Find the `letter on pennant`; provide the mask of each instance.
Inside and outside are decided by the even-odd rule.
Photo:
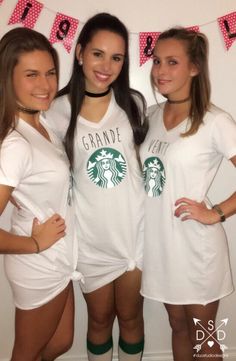
[[[16,24],[20,23],[24,25],[24,27],[28,28],[33,29],[43,7],[43,4],[42,4],[35,0],[19,0],[9,20],[8,24]]]
[[[227,50],[231,47],[233,43],[236,39],[236,12],[231,12],[233,13],[228,14],[217,19],[221,32],[223,36],[224,42]]]
[[[140,32],[139,35],[139,48],[140,62],[140,66],[147,62],[152,57],[153,51],[156,41],[158,38],[160,34],[160,32]]]
[[[52,44],[58,42],[62,42],[68,53],[70,53],[75,34],[76,33],[79,22],[79,20],[60,13],[57,13],[51,30],[50,39],[49,39]]]

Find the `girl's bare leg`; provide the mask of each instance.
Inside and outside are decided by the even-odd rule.
[[[38,308],[30,310],[23,310],[16,308],[15,319],[15,340],[12,354],[11,361],[36,361],[40,360],[41,354],[55,333],[62,317],[68,299],[68,295],[71,287],[71,283],[55,298],[46,304]]]
[[[55,359],[64,353],[68,351],[71,347],[73,342],[74,332],[74,296],[73,285],[74,284],[70,283],[68,294],[66,302],[63,313],[60,320],[56,330],[49,342],[47,344],[42,353],[42,357],[43,361],[51,361]]]
[[[200,359],[203,361],[209,361],[208,355],[214,355],[214,361],[222,361],[222,354],[219,343],[217,341],[217,337],[215,333],[214,334],[216,316],[219,304],[219,300],[208,304],[204,306],[202,305],[189,305],[185,306],[186,313],[189,325],[190,335],[192,342],[193,347],[200,343],[196,337],[197,333],[203,331],[202,325],[213,337],[209,337],[204,343],[204,340],[210,335],[205,331],[204,339],[201,342],[201,349],[198,353],[201,357]],[[193,318],[201,320],[195,325]],[[194,350],[194,353],[197,353],[196,350]],[[210,343],[207,342],[210,341]]]
[[[175,305],[165,304],[165,307],[168,313],[170,325],[172,329],[172,348],[174,361],[193,361],[193,347],[190,336],[189,331],[188,323],[185,311],[185,307],[181,305]]]
[[[141,271],[137,268],[133,271],[126,272],[114,281],[115,287],[115,298],[116,312],[120,329],[119,348],[119,361],[141,361],[144,345],[144,332],[143,309],[143,298],[140,293],[141,281]]]
[[[88,357],[89,361],[111,361],[112,357],[112,351],[113,347],[112,338],[112,330],[115,317],[114,296],[114,286],[113,282],[100,288],[90,293],[83,294],[87,304],[88,314],[88,324],[87,343]]]

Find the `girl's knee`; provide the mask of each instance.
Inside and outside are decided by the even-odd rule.
[[[51,343],[48,344],[45,348],[42,353],[42,361],[51,361],[70,350],[71,346],[72,348],[73,340],[73,335],[69,334],[65,334],[64,336],[60,338],[57,342]]]
[[[186,318],[181,316],[175,315],[169,315],[169,322],[173,332],[177,333],[184,332],[188,332],[188,324]]]
[[[58,346],[58,356],[66,352],[72,347],[73,343],[73,335],[68,335],[67,338],[65,334],[64,337],[60,340],[60,344]]]
[[[130,330],[130,333],[131,332],[136,329],[139,329],[143,327],[143,315],[141,311],[136,311],[138,312],[133,312],[129,313],[127,312],[119,313],[117,316],[120,329],[123,329]]]
[[[41,359],[40,356],[40,351],[36,352],[29,349],[30,348],[21,347],[21,345],[14,345],[11,358],[10,361],[29,361],[36,360],[34,361]]]
[[[88,316],[89,326],[95,329],[107,328],[111,325],[113,324],[115,317],[114,313],[109,313],[105,312],[103,313],[89,314]]]

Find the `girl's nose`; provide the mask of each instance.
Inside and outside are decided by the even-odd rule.
[[[43,89],[49,89],[50,86],[48,77],[46,76],[41,76],[39,79],[38,85]]]
[[[166,68],[165,64],[160,62],[158,68],[158,73],[161,74],[165,73],[166,72]]]
[[[103,68],[105,71],[109,71],[111,66],[111,60],[109,59],[104,59],[103,64]]]

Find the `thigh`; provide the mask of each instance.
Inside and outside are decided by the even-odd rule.
[[[63,312],[58,325],[55,332],[50,340],[47,344],[43,352],[43,359],[52,359],[66,350],[70,348],[73,342],[74,330],[74,294],[72,281],[69,286],[68,294]]]
[[[88,313],[89,317],[90,317],[95,320],[102,321],[100,320],[108,318],[113,317],[113,316],[115,312],[114,305],[114,286],[113,282],[112,282],[92,292],[88,293],[84,293],[83,295],[87,305]]]
[[[114,299],[114,287],[113,282],[90,293],[83,294],[87,304],[88,314],[88,329],[87,336],[88,340],[94,344],[98,344],[98,345],[106,343],[109,338],[111,337],[113,324],[115,316]]]
[[[69,289],[69,284],[61,293],[48,303],[38,308],[30,310],[26,310],[16,309],[15,320],[15,340],[12,357],[12,360],[22,361],[33,360],[37,359],[41,351],[49,341],[51,339],[57,328],[65,307]]]
[[[165,307],[167,311],[169,319],[169,322],[171,327],[174,332],[180,332],[188,329],[188,319],[185,311],[185,307],[186,306],[182,305],[164,304]]]
[[[192,334],[195,334],[197,329],[204,327],[206,329],[214,327],[216,317],[219,304],[219,301],[215,301],[210,303],[206,305],[187,305],[186,304],[185,309],[188,319],[188,324]]]
[[[138,313],[142,315],[143,302],[143,298],[140,293],[141,283],[141,276],[142,274],[140,270],[137,268],[133,271],[126,272],[114,281],[115,287],[115,304],[117,316],[123,318],[132,318],[136,317]]]

